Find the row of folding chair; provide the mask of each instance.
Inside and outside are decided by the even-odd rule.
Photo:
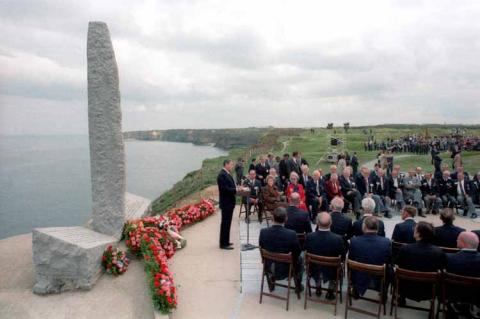
[[[345,319],[350,311],[352,311],[380,318],[383,309],[383,315],[386,315],[386,302],[388,298],[387,285],[387,265],[374,265],[362,263],[347,259],[346,263],[347,275],[347,299],[345,307]],[[476,289],[477,293],[480,292],[480,278],[461,276],[445,272],[418,272],[405,269],[395,266],[390,313],[396,319],[398,318],[399,299],[400,297],[399,288],[402,282],[424,283],[432,285],[432,293],[429,300],[430,304],[429,308],[424,308],[413,306],[401,306],[405,308],[429,312],[429,318],[438,317],[442,311],[445,319],[447,314],[446,308],[447,304],[453,301],[455,297],[448,293],[449,288],[456,287],[462,289]],[[319,256],[307,253],[305,255],[306,277],[304,309],[307,309],[307,302],[312,302],[333,305],[335,317],[337,313],[338,299],[342,304],[342,288],[344,273],[344,264],[340,257],[331,257]],[[286,308],[288,312],[290,299],[290,290],[296,289],[290,284],[295,272],[294,260],[291,253],[286,254],[274,253],[261,249],[263,268],[260,295],[260,304],[263,296],[269,296],[286,301]],[[352,271],[360,272],[376,278],[380,281],[380,287],[377,299],[357,295],[355,298],[379,304],[376,312],[353,305],[353,290]],[[310,267],[313,265],[328,267],[335,270],[335,280],[336,284],[334,289],[335,299],[330,301],[312,297]],[[287,297],[269,292],[264,292],[264,280],[267,276],[265,265],[267,261],[284,263],[289,265],[287,284],[274,283],[278,286],[287,288]],[[299,300],[301,294],[296,292]],[[328,290],[322,287],[322,291]]]

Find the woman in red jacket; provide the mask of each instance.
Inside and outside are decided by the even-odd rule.
[[[307,211],[307,208],[305,202],[305,191],[303,185],[302,185],[298,183],[299,179],[298,173],[294,172],[293,171],[290,175],[290,182],[286,190],[287,201],[290,202],[291,194],[295,192],[299,194],[300,196],[300,203],[299,208],[304,210]]]

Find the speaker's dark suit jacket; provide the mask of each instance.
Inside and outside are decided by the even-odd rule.
[[[349,259],[359,262],[376,265],[390,264],[392,257],[391,243],[389,239],[379,236],[376,234],[366,234],[361,236],[352,238],[350,245]],[[380,289],[380,281],[378,278],[372,277],[366,274],[357,272],[352,272],[352,282],[355,288],[360,295],[363,295],[368,288],[372,288],[378,290]]]
[[[236,186],[235,182],[233,178],[226,170],[222,169],[219,173],[217,177],[217,183],[219,191],[219,204],[221,209],[233,209],[236,203],[235,198],[236,190]]]
[[[415,242],[414,233],[414,229],[416,224],[415,220],[411,219],[407,219],[401,223],[396,224],[392,235],[392,240],[397,242],[404,243],[413,243]]]
[[[449,224],[445,224],[435,228],[435,245],[442,247],[446,247],[457,248],[457,238],[459,234],[465,230],[465,229]]]
[[[259,239],[259,246],[262,248],[275,253],[292,253],[296,265],[300,268],[300,260],[299,258],[301,251],[300,245],[295,231],[286,228],[280,225],[273,225],[270,227],[261,229]],[[274,269],[273,274],[276,280],[280,280],[288,277],[288,265],[283,263],[276,263],[274,268],[271,263],[267,263],[265,267],[270,270]]]
[[[431,272],[444,269],[446,262],[446,254],[439,248],[431,244],[420,241],[415,243],[406,245],[400,249],[396,263],[399,267],[414,271]],[[400,282],[400,294],[406,298],[418,301],[429,299],[432,292],[432,285],[413,282]]]
[[[342,261],[345,257],[345,246],[342,237],[330,231],[316,231],[307,235],[305,242],[305,248],[306,252],[320,256],[333,257],[342,256]],[[320,274],[324,282],[335,279],[335,270],[329,267],[319,267],[318,265],[312,264],[310,267],[310,272],[313,278],[318,279]]]

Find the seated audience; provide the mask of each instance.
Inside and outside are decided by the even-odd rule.
[[[299,209],[298,207],[300,203],[300,197],[298,193],[292,193],[289,205],[287,208],[287,219],[285,223],[285,228],[293,230],[298,234],[305,233],[311,233],[312,231],[309,215],[306,211]]]
[[[420,176],[414,169],[410,169],[407,176],[403,179],[404,189],[404,198],[406,202],[416,207],[418,211],[418,216],[425,217],[422,211],[424,204],[422,198],[422,194],[420,189],[421,185],[421,179],[418,177]]]
[[[334,197],[338,197],[343,199],[343,196],[341,190],[340,183],[339,183],[337,174],[331,174],[330,179],[326,182],[326,186],[325,186],[328,199],[330,202]]]
[[[438,188],[436,180],[432,178],[432,173],[427,172],[422,180],[420,189],[422,193],[422,195],[426,208],[426,213],[428,214],[430,213],[437,214],[442,203],[442,202],[438,193]]]
[[[363,263],[377,265],[390,264],[392,256],[391,243],[389,239],[377,235],[379,228],[378,218],[372,216],[364,218],[363,225],[363,231],[364,235],[352,238],[350,245],[349,259]],[[373,289],[379,291],[380,287],[380,280],[363,273],[356,272],[352,272],[352,283],[354,287],[354,296],[358,295],[363,296],[367,289]]]
[[[330,214],[323,212],[318,215],[317,222],[317,231],[314,232],[307,235],[305,242],[305,248],[306,252],[320,256],[333,257],[341,256],[343,261],[346,252],[342,237],[330,231],[330,229],[332,222]],[[315,293],[319,296],[322,294],[320,289],[322,278],[324,283],[328,281],[329,283],[329,290],[327,293],[326,298],[330,300],[335,299],[334,290],[336,286],[335,277],[335,270],[328,267],[320,267],[314,264],[310,264],[310,273],[316,284],[317,289]]]
[[[460,204],[464,212],[462,216],[467,216],[467,211],[471,218],[476,218],[477,216],[475,210],[475,206],[472,199],[470,185],[465,179],[464,173],[457,173],[457,179],[454,183],[454,188],[456,192],[456,199],[458,204]]]
[[[277,190],[280,194],[283,194],[283,183],[281,179],[277,174],[277,170],[274,168],[270,168],[269,172],[269,176],[273,177],[274,179],[274,185],[276,186]],[[267,177],[268,179],[268,176]]]
[[[475,233],[471,232],[462,232],[458,237],[456,246],[462,250],[454,254],[447,254],[447,258],[446,271],[458,275],[472,277],[480,277],[480,253],[477,251],[479,247],[479,239]],[[455,311],[467,317],[475,317],[472,313],[470,305],[480,306],[480,289],[470,289],[463,287],[447,287],[450,300],[454,298],[455,304],[450,306],[450,308],[454,307]]]
[[[324,184],[321,179],[320,180],[321,175],[319,170],[315,170],[313,173],[312,178],[308,181],[306,190],[307,204],[311,214],[311,220],[315,222],[318,211],[321,209],[326,212],[327,208],[327,202],[325,190],[324,188]]]
[[[374,177],[370,177],[370,171],[367,166],[363,165],[360,169],[360,174],[358,174],[355,181],[357,189],[360,193],[363,198],[367,197],[371,197],[375,201],[376,207],[376,211],[377,215],[384,212],[384,216],[388,218],[392,218],[389,212],[389,207],[385,206],[381,198],[377,195],[373,193],[374,183]]]
[[[264,204],[264,208],[267,210],[272,211],[278,207],[281,206],[286,206],[286,203],[282,203],[281,200],[280,194],[277,187],[274,183],[275,179],[273,176],[269,175],[266,180],[267,181],[267,185],[263,188],[262,193],[263,200]]]
[[[253,168],[249,173],[246,179],[244,179],[243,184],[244,187],[248,187],[250,190],[250,194],[248,197],[244,197],[242,200],[244,204],[247,204],[249,210],[256,205],[258,208],[258,220],[262,223],[262,216],[263,204],[261,200],[261,196],[262,186],[260,181],[256,177],[256,172]],[[250,210],[248,213],[250,214]]]
[[[352,207],[357,219],[359,218],[361,201],[362,197],[360,193],[356,188],[354,180],[351,174],[352,168],[348,165],[344,170],[342,175],[339,179],[341,191],[343,196],[345,200],[352,204]]]
[[[344,203],[342,199],[338,197],[332,199],[330,206],[331,206],[331,216],[332,220],[331,231],[339,235],[343,238],[346,248],[348,248],[348,241],[352,236],[353,227],[351,219],[343,214],[342,211],[344,207]]]
[[[300,245],[295,231],[290,230],[285,228],[284,226],[287,216],[286,208],[280,207],[273,212],[273,223],[271,227],[261,229],[259,237],[259,247],[270,252],[277,253],[292,253],[294,264],[294,279],[297,292],[303,289],[301,285],[303,270],[303,261],[300,255],[301,251]],[[283,263],[272,263],[268,262],[264,266],[266,270],[268,285],[271,292],[274,289],[276,280],[282,280],[288,277],[288,265]]]
[[[359,236],[363,235],[363,222],[366,217],[368,217],[373,216],[375,208],[375,203],[373,199],[371,198],[364,198],[361,203],[361,204],[363,211],[361,219],[358,220],[353,223],[353,236]],[[379,224],[378,233],[379,236],[385,237],[385,228],[384,223],[382,220],[378,220]]]
[[[434,241],[437,246],[444,247],[449,247],[453,248],[457,247],[457,238],[460,233],[466,230],[452,224],[455,218],[455,215],[452,209],[446,208],[441,211],[440,218],[443,223],[443,225],[435,228],[435,241]]]
[[[396,224],[392,236],[392,240],[396,242],[405,243],[414,243],[415,241],[414,235],[414,231],[416,224],[414,218],[416,214],[417,210],[415,207],[408,205],[402,209],[401,216],[403,222]]]
[[[438,247],[433,245],[434,237],[434,228],[432,224],[422,221],[417,224],[415,228],[414,235],[416,242],[411,244],[405,245],[400,249],[396,262],[399,267],[410,270],[422,272],[432,272],[442,270],[446,264],[446,254]],[[405,305],[405,298],[411,299],[417,301],[426,300],[431,298],[432,288],[430,284],[424,284],[416,282],[401,282],[399,288],[401,298],[400,305]]]
[[[293,172],[290,175],[290,183],[287,187],[286,192],[287,201],[290,202],[292,193],[298,193],[300,196],[300,203],[299,208],[304,210],[306,211],[307,210],[306,205],[306,200],[305,191],[303,187],[303,185],[299,184],[299,177],[297,173]]]
[[[387,181],[389,194],[388,196],[393,200],[394,198],[397,204],[400,208],[401,209],[403,208],[405,204],[403,194],[403,179],[399,174],[399,169],[394,168],[391,174],[387,179]]]
[[[456,199],[456,191],[455,187],[454,182],[450,177],[450,173],[447,168],[447,170],[442,171],[442,178],[438,180],[438,191],[444,207],[448,207],[453,208],[457,205]]]

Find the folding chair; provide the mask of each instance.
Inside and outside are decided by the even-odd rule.
[[[384,315],[386,315],[385,302],[384,294],[385,290],[386,272],[386,265],[375,265],[362,263],[350,260],[347,260],[347,276],[348,280],[347,293],[347,301],[345,307],[345,318],[347,318],[348,312],[349,310],[379,318],[380,318],[382,307],[383,305]],[[359,297],[359,299],[364,300],[378,304],[378,312],[374,313],[363,309],[357,308],[352,306],[352,278],[351,280],[352,271],[362,272],[367,274],[371,276],[377,277],[381,282],[379,292],[379,299],[374,299],[366,297]]]
[[[334,314],[336,317],[337,311],[337,306],[339,297],[342,304],[342,294],[343,272],[343,265],[341,260],[341,256],[335,257],[328,257],[307,253],[305,254],[306,272],[306,277],[305,296],[304,309],[308,308],[307,307],[307,301],[310,301],[322,304],[334,305]],[[327,267],[335,269],[335,281],[336,285],[335,290],[335,301],[322,300],[317,298],[312,298],[311,287],[310,282],[311,280],[310,267],[311,263],[323,267]],[[328,291],[327,288],[320,287],[320,291]]]
[[[395,286],[394,293],[392,297],[392,303],[390,313],[391,316],[393,307],[394,311],[394,318],[397,319],[398,318],[397,313],[399,294],[399,288],[402,281],[406,281],[420,283],[428,283],[432,285],[432,294],[430,300],[430,308],[424,308],[413,306],[402,306],[402,308],[415,309],[413,310],[425,311],[429,312],[429,318],[432,319],[435,317],[435,302],[437,289],[439,285],[441,277],[441,271],[433,272],[421,272],[404,269],[396,266],[395,271]]]
[[[276,253],[270,252],[264,249],[260,250],[263,265],[263,269],[261,283],[260,299],[259,301],[260,305],[262,303],[262,299],[263,295],[283,300],[286,300],[286,310],[288,311],[289,307],[290,295],[290,290],[296,288],[291,286],[291,281],[294,274],[294,262],[293,257],[291,253],[286,254],[280,253]],[[274,283],[277,286],[287,288],[287,296],[285,297],[271,293],[264,292],[264,280],[267,275],[266,266],[266,261],[268,261],[280,263],[284,263],[289,265],[288,277],[287,284]],[[300,294],[301,293],[297,292],[298,299],[300,299]]]
[[[446,272],[444,272],[442,278],[442,286],[441,297],[439,305],[437,309],[437,318],[438,316],[438,312],[443,311],[443,318],[446,319],[447,315],[446,306],[451,302],[461,301],[466,302],[462,297],[455,294],[455,290],[460,289],[464,291],[467,290],[473,298],[479,299],[480,291],[480,277],[474,277],[462,276]],[[466,300],[470,302],[475,300]],[[442,306],[440,311],[440,302]]]

